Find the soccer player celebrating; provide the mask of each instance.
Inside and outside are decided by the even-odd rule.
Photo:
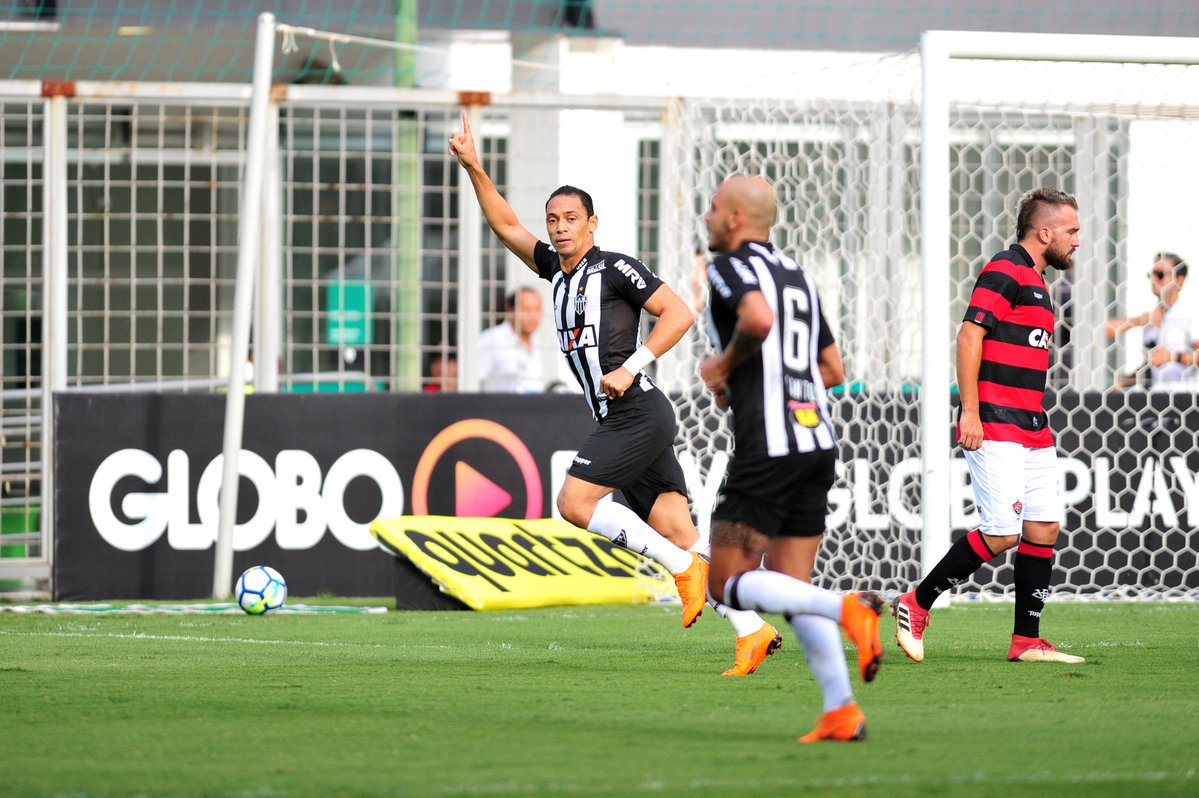
[[[783,613],[800,640],[811,671],[822,689],[824,710],[816,728],[798,742],[864,740],[867,721],[854,700],[838,627],[844,630],[856,646],[861,679],[872,682],[881,663],[882,649],[878,631],[883,599],[875,593],[836,593],[810,584],[813,565],[826,524],[828,492],[835,479],[836,440],[827,405],[826,388],[845,381],[840,352],[825,321],[815,284],[794,259],[773,247],[768,241],[778,206],[773,188],[761,178],[735,174],[720,184],[704,217],[709,233],[709,250],[720,253],[709,266],[708,330],[719,353],[701,363],[700,375],[719,403],[732,408],[735,451],[713,515],[709,592],[733,608]],[[765,554],[767,570],[759,568]]]
[[[570,185],[555,189],[546,203],[546,227],[552,246],[542,242],[520,224],[515,213],[497,190],[479,161],[467,114],[462,113],[463,132],[451,135],[448,149],[467,172],[487,222],[505,246],[551,286],[553,309],[562,354],[584,393],[599,426],[579,449],[556,501],[563,519],[655,560],[673,575],[683,604],[682,625],[690,628],[704,607],[708,565],[705,548],[691,519],[684,477],[673,448],[677,425],[673,407],[643,369],[675,345],[695,321],[687,305],[638,259],[597,248],[593,239],[598,222],[589,193]],[[782,644],[777,630],[753,612],[737,612],[714,603],[717,612],[729,620],[735,631],[735,663],[724,675],[748,675]],[[644,344],[638,339],[641,309],[659,319]],[[600,500],[620,489],[630,507]]]
[[[908,657],[917,662],[924,661],[924,635],[935,598],[1011,547],[1017,547],[1014,569],[1015,619],[1008,661],[1082,663],[1084,658],[1063,653],[1040,636],[1039,624],[1051,581],[1052,555],[1064,510],[1060,494],[1056,452],[1042,403],[1054,326],[1053,303],[1043,275],[1047,266],[1067,270],[1079,242],[1079,209],[1073,196],[1042,187],[1027,194],[1019,202],[1015,246],[994,256],[979,275],[957,337],[957,374],[961,406],[957,433],[970,471],[981,526],[958,540],[915,589],[896,598],[891,606],[897,621],[896,641]]]

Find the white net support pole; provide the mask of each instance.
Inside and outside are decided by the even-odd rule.
[[[920,427],[923,476],[921,506],[923,537],[921,543],[921,574],[926,576],[949,548],[951,523],[949,503],[950,453],[949,429],[951,372],[947,334],[950,329],[949,304],[946,297],[949,282],[950,236],[950,189],[948,54],[944,33],[926,31],[921,40],[922,83],[921,128],[921,221],[923,374],[920,398]]]
[[[264,166],[259,274],[256,284],[257,311],[254,318],[254,332],[253,369],[255,392],[278,392],[279,381],[282,323],[282,289],[281,285],[282,263],[282,185],[278,136],[272,132],[279,130],[279,105],[273,101],[268,103],[266,157]]]
[[[260,254],[263,178],[267,147],[270,84],[276,23],[273,14],[263,12],[258,19],[258,23],[244,172],[244,183],[240,201],[238,255],[223,447],[223,468],[219,518],[214,560],[213,598],[226,598],[232,591],[233,539],[239,488],[238,459],[243,436],[245,399],[244,365],[247,361],[253,304],[256,261]]]
[[[43,360],[41,454],[41,510],[40,519],[44,558],[49,562],[53,559],[54,499],[54,420],[53,393],[67,388],[68,308],[68,206],[67,201],[68,105],[66,96],[58,95],[46,99],[45,124],[45,153],[44,230],[45,252],[43,263],[45,279],[44,305],[45,331]]]
[[[478,339],[481,331],[482,305],[482,216],[471,182],[462,171],[458,187],[458,254],[460,287],[457,338],[457,357],[459,389],[465,392],[477,392],[480,388],[478,361]],[[483,115],[481,106],[471,105],[466,110],[481,159],[483,151]],[[455,122],[455,131],[460,123]]]

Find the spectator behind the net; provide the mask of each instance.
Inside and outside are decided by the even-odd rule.
[[[422,392],[458,392],[457,378],[458,374],[456,355],[443,353],[439,354],[434,353],[428,364],[427,373],[429,377],[422,385]]]
[[[1148,275],[1157,304],[1153,309],[1138,316],[1109,319],[1106,325],[1107,337],[1113,338],[1130,329],[1142,327],[1151,390],[1199,390],[1199,354],[1199,320],[1192,307],[1193,303],[1180,299],[1182,289],[1186,281],[1188,269],[1186,262],[1179,255],[1169,252],[1160,252],[1155,257],[1153,266]]]
[[[480,389],[485,392],[522,393],[541,393],[545,386],[541,353],[534,336],[542,317],[542,299],[537,290],[530,287],[522,287],[505,298],[505,321],[482,332],[479,339],[479,369]]]

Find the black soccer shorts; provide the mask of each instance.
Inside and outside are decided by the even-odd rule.
[[[775,457],[760,455],[734,456],[730,463],[728,475],[719,495],[712,516],[713,520],[741,522],[772,538],[781,536],[808,537],[825,533],[829,491],[834,483],[837,451],[833,449]]]
[[[614,402],[608,415],[584,442],[578,451],[568,473],[587,482],[621,490],[628,506],[645,521],[658,496],[671,490],[687,496],[685,478],[674,451],[677,422],[673,407],[660,390],[652,390],[623,401]]]

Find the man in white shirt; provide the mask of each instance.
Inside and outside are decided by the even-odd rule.
[[[533,337],[542,319],[542,298],[534,288],[523,287],[506,298],[505,321],[482,332],[479,341],[479,373],[481,390],[485,392],[538,393],[543,391],[545,384],[541,354]]]
[[[1113,338],[1125,330],[1140,326],[1144,328],[1143,334],[1151,376],[1150,388],[1158,391],[1199,390],[1199,332],[1199,320],[1190,301],[1180,301],[1181,290],[1186,281],[1188,270],[1187,265],[1177,254],[1163,251],[1157,255],[1149,275],[1153,292],[1158,304],[1155,309],[1138,317],[1108,320],[1107,335]]]

